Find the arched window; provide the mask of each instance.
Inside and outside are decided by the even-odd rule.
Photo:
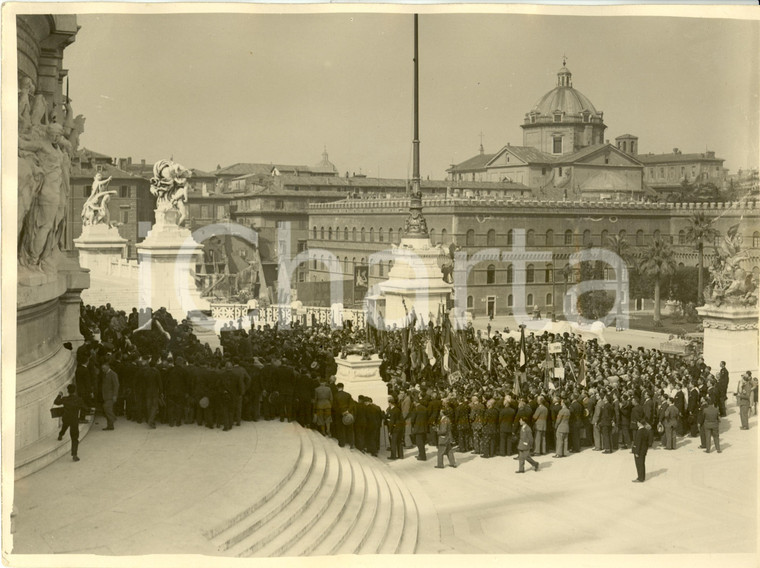
[[[643,246],[644,242],[644,231],[640,229],[636,232],[635,242],[637,246]]]
[[[345,228],[344,229],[344,237],[343,237],[345,241],[348,241],[349,237],[349,232],[347,227]]]
[[[466,246],[474,246],[475,244],[475,230],[471,229],[467,231],[466,236]]]
[[[312,229],[312,237],[315,241],[317,238],[317,229],[315,225]]]
[[[545,270],[545,282],[549,283],[554,281],[553,266],[552,264],[547,264]]]
[[[545,299],[545,303],[547,306],[551,306],[552,304],[552,295],[551,293],[547,293]]]
[[[495,266],[492,264],[487,266],[487,284],[494,284],[495,282]]]
[[[332,240],[333,235],[332,228],[333,227],[328,227],[328,240]]]
[[[553,246],[553,230],[550,229],[546,231],[546,246],[549,247]]]
[[[567,230],[565,231],[564,236],[564,244],[567,245],[572,245],[573,243],[573,234],[572,230]]]
[[[369,242],[374,242],[374,228],[370,228],[369,235]]]
[[[394,241],[394,232],[392,228],[389,228],[388,233],[388,241],[389,243],[393,243]]]
[[[574,282],[574,272],[568,263],[567,263],[563,269],[563,274],[565,281],[565,282],[572,283]]]
[[[529,283],[533,283],[535,279],[535,274],[534,265],[532,264],[528,264],[526,268],[526,282]]]
[[[513,305],[513,295],[511,294],[509,294],[507,300],[507,305],[508,307],[512,307]]]
[[[356,227],[353,227],[352,230],[352,241],[354,241],[354,243],[357,239],[357,232]]]
[[[583,245],[586,246],[592,244],[592,237],[591,232],[589,229],[585,229],[583,233]]]
[[[487,241],[486,245],[489,247],[495,247],[496,245],[496,232],[494,229],[490,229],[487,233]]]
[[[526,246],[535,246],[535,232],[532,228],[527,231],[526,238]]]
[[[507,245],[509,246],[513,245],[513,231],[511,228],[507,233]]]
[[[361,239],[360,237],[361,242],[365,242],[365,229],[363,226],[360,231],[360,233]]]
[[[379,262],[378,265],[378,275],[379,277],[383,277],[384,275],[384,267],[382,262]]]
[[[679,262],[678,264],[678,268],[684,268],[685,266],[683,262]]]
[[[527,304],[529,308],[532,307],[533,303],[533,294],[531,293],[530,292],[527,296]]]
[[[321,227],[320,230],[320,239],[323,240],[325,239],[325,231],[324,227]]]
[[[682,245],[686,244],[686,234],[685,230],[681,229],[678,234],[678,245]]]
[[[445,245],[448,244],[448,236],[447,231],[444,227],[441,232],[441,243]]]
[[[383,230],[384,229],[380,228],[378,230],[378,238],[379,242],[384,242],[384,237]]]
[[[472,295],[471,295],[467,297],[467,309],[473,309],[474,305],[474,299]]]
[[[509,264],[507,268],[507,283],[512,283],[513,281],[513,265]]]
[[[756,230],[753,234],[752,243],[752,248],[760,248],[760,232]]]
[[[430,242],[434,245],[436,244],[435,237],[435,231],[432,227],[431,229],[429,229]]]
[[[350,274],[351,273],[353,273],[356,266],[356,258],[354,257],[352,257],[352,261]]]
[[[601,245],[604,246],[608,244],[609,234],[607,230],[603,230],[601,233]]]
[[[404,235],[403,234],[403,229],[400,227],[399,226],[397,233],[397,240],[399,244]]]
[[[346,274],[350,273],[349,260],[347,256],[345,257],[344,258],[344,273],[346,273]]]
[[[661,234],[660,230],[655,230],[653,233],[653,239],[656,240],[660,239],[661,238]]]
[[[625,230],[623,229],[624,230],[620,230],[618,235],[620,239],[625,239],[627,234]]]

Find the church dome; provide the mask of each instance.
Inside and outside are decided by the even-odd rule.
[[[572,86],[572,74],[564,65],[557,74],[557,86],[541,97],[527,115],[537,117],[541,116],[552,117],[557,113],[564,115],[563,123],[572,117],[583,119],[584,112],[587,116],[585,121],[595,118],[601,119],[604,115],[597,110],[588,98]]]

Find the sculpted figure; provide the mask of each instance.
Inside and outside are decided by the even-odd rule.
[[[90,195],[84,204],[81,216],[82,218],[83,226],[96,225],[101,223],[111,227],[110,220],[110,213],[108,205],[111,195],[115,194],[116,190],[106,190],[112,178],[103,179],[102,174],[97,172],[92,185],[92,190]]]
[[[19,261],[22,266],[42,268],[41,263],[49,257],[58,245],[62,234],[67,193],[70,162],[68,152],[70,145],[62,138],[63,128],[58,123],[45,126],[43,136],[33,136],[30,140],[19,139],[19,198],[20,233],[19,238]]]
[[[153,165],[154,176],[151,180],[151,193],[157,197],[156,207],[157,211],[164,211],[170,209],[176,209],[179,213],[178,225],[182,226],[187,216],[186,204],[187,198],[187,179],[193,174],[186,168],[170,160],[160,160]]]
[[[729,229],[723,240],[716,248],[716,257],[710,268],[711,281],[707,288],[706,299],[717,306],[724,304],[749,306],[757,304],[757,293],[758,283],[752,273],[748,273],[740,266],[740,262],[747,257],[747,251],[741,251],[742,238],[738,231],[739,226],[735,225]]]
[[[19,120],[19,131],[20,135],[28,135],[31,130],[32,122],[31,116],[32,114],[32,102],[31,97],[34,86],[32,80],[28,77],[23,77],[19,84],[18,106]]]

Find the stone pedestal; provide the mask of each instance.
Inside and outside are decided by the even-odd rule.
[[[156,211],[156,222],[142,243],[137,245],[139,269],[138,274],[138,307],[157,309],[164,307],[178,320],[186,318],[189,312],[211,309],[208,301],[201,298],[195,282],[195,267],[197,258],[201,253],[201,245],[194,240],[189,230],[176,224],[178,212],[174,210]]]
[[[751,371],[754,377],[758,375],[758,308],[724,305],[717,307],[711,303],[696,309],[703,319],[704,335],[704,359],[707,365],[711,366],[714,373],[720,368],[719,361],[725,361],[730,377],[729,392],[733,392],[740,377],[745,371]]]
[[[337,366],[336,382],[344,384],[344,390],[352,395],[355,401],[360,394],[372,398],[373,402],[383,409],[387,407],[388,390],[386,384],[381,378],[379,369],[382,361],[377,354],[373,354],[370,360],[363,360],[361,355],[348,355],[346,359],[335,358]]]
[[[436,317],[440,305],[446,306],[447,299],[452,292],[453,286],[445,282],[439,264],[440,249],[431,245],[429,237],[402,238],[400,246],[393,250],[393,266],[386,281],[379,284],[385,301],[385,310],[383,316],[385,325],[402,327],[406,326],[406,312],[414,310],[417,315],[418,324],[427,323],[431,313]]]
[[[122,259],[128,240],[121,237],[117,229],[103,224],[94,225],[84,226],[81,236],[73,241],[79,252],[80,259],[79,263],[82,268],[86,268],[97,275],[106,275],[110,273],[112,260]]]

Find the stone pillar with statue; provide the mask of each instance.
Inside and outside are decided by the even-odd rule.
[[[160,160],[154,164],[150,191],[156,198],[155,223],[143,241],[137,245],[139,270],[138,275],[138,307],[156,309],[163,307],[179,320],[186,318],[189,312],[211,309],[208,300],[202,299],[196,285],[195,270],[196,263],[201,253],[201,245],[195,241],[190,231],[183,226],[186,219],[187,181],[191,174],[189,170],[171,160]]]
[[[731,380],[730,392],[742,374],[750,370],[755,377],[758,373],[758,281],[751,271],[744,268],[743,264],[747,257],[747,251],[742,249],[742,238],[736,225],[730,229],[716,249],[717,254],[710,268],[710,282],[705,290],[705,305],[696,309],[703,320],[704,338],[704,351],[703,356],[706,363],[716,370],[720,368],[720,361],[725,361]]]

